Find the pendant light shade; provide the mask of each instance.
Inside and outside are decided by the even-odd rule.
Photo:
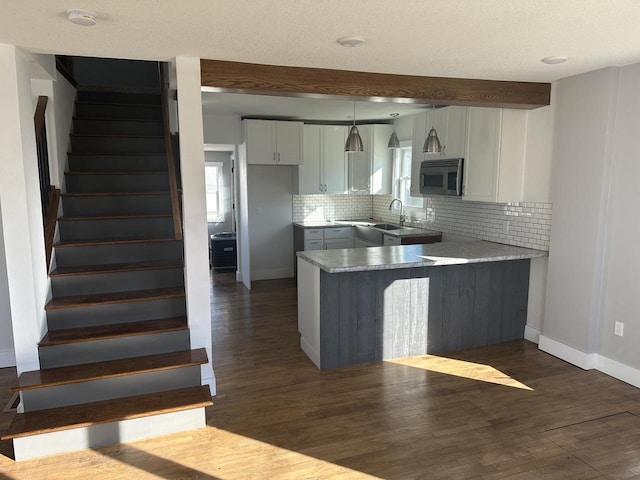
[[[399,113],[393,113],[389,115],[393,117],[393,130],[388,143],[388,147],[389,149],[393,149],[400,148],[400,143],[395,130],[395,120],[398,115],[399,117]]]
[[[363,143],[361,138],[357,127],[355,124],[355,100],[353,110],[354,110],[353,121],[353,125],[351,128],[345,144],[345,152],[361,152],[364,150]]]
[[[441,153],[441,144],[434,126],[433,125],[427,136],[423,148],[423,153]],[[435,120],[435,104],[433,107],[434,117]]]

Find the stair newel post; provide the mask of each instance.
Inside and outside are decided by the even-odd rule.
[[[173,145],[171,135],[169,119],[169,106],[168,102],[169,96],[168,94],[169,86],[166,80],[162,63],[158,62],[161,96],[162,112],[165,144],[168,166],[168,174],[174,229],[174,238],[178,240],[182,239],[182,225],[180,199],[178,189],[177,166],[173,151]]]

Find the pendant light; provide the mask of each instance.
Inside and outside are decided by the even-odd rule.
[[[399,115],[399,113],[393,113],[389,115],[393,118],[393,130],[388,143],[388,147],[389,149],[393,149],[400,148],[400,143],[397,135],[395,129],[395,120]]]
[[[353,119],[353,125],[351,128],[345,144],[345,152],[363,152],[363,143],[361,138],[357,127],[355,123],[356,119],[355,114],[355,100],[353,103],[353,112],[354,110]]]
[[[427,136],[423,148],[423,153],[441,153],[441,144],[434,126],[433,125]],[[435,122],[435,104],[433,107],[434,120]]]

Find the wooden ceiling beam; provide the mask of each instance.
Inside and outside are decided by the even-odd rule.
[[[545,83],[502,81],[386,74],[324,69],[254,64],[201,59],[201,85],[213,91],[283,96],[318,97],[362,99],[403,103],[480,106],[531,109],[549,105],[550,101],[551,84]]]

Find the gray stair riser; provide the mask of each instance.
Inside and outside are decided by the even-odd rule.
[[[64,216],[92,216],[115,215],[136,215],[159,214],[172,214],[170,196],[168,195],[126,195],[82,197],[62,197],[62,208]]]
[[[148,261],[169,261],[182,259],[182,242],[178,241],[162,241],[164,242],[136,243],[107,245],[63,247],[55,249],[56,265],[61,266],[75,266]]]
[[[126,376],[44,388],[22,391],[22,398],[24,406],[26,412],[51,408],[73,405],[129,396],[163,391],[200,385],[200,366],[191,366],[182,368]]]
[[[52,293],[54,297],[78,295],[147,289],[184,286],[183,273],[182,268],[165,269],[125,272],[57,277],[51,277]]]
[[[72,151],[78,153],[86,152],[91,153],[120,153],[143,152],[155,152],[160,153],[165,152],[165,142],[163,137],[141,137],[107,136],[91,136],[72,136],[71,141]]]
[[[158,106],[153,106],[114,104],[88,103],[76,102],[75,113],[76,117],[81,118],[118,118],[141,119],[147,119],[162,120],[162,109]]]
[[[66,182],[67,192],[74,193],[107,192],[144,192],[169,191],[169,183],[167,174],[145,175],[146,174],[133,175],[116,175],[66,175]]]
[[[74,133],[79,134],[110,134],[153,136],[160,136],[164,135],[164,130],[163,123],[159,121],[134,120],[120,119],[109,120],[103,119],[96,119],[76,118],[73,122]]]
[[[141,104],[160,105],[161,99],[159,94],[147,94],[123,92],[112,92],[90,91],[85,91],[79,90],[77,94],[77,100],[80,102],[116,103],[117,104],[132,104],[137,105]]]
[[[138,356],[160,354],[186,350],[190,350],[190,342],[189,331],[185,329],[176,331],[124,337],[43,347],[39,347],[39,355],[42,368],[52,368],[77,364],[114,360]]]
[[[47,310],[47,321],[49,330],[54,330],[81,327],[87,327],[108,324],[113,324],[182,316],[186,315],[185,297],[176,298],[103,305],[51,310]]]
[[[173,219],[170,217],[162,217],[158,218],[140,218],[124,219],[59,221],[58,223],[61,241],[67,241],[97,239],[110,239],[126,237],[141,237],[145,236],[154,237],[171,237],[174,233]]]
[[[135,172],[144,171],[157,172],[155,171],[167,172],[167,160],[165,154],[141,155],[113,155],[105,154],[89,155],[85,154],[83,155],[68,153],[69,165],[69,171],[74,172],[123,172],[130,171]]]

